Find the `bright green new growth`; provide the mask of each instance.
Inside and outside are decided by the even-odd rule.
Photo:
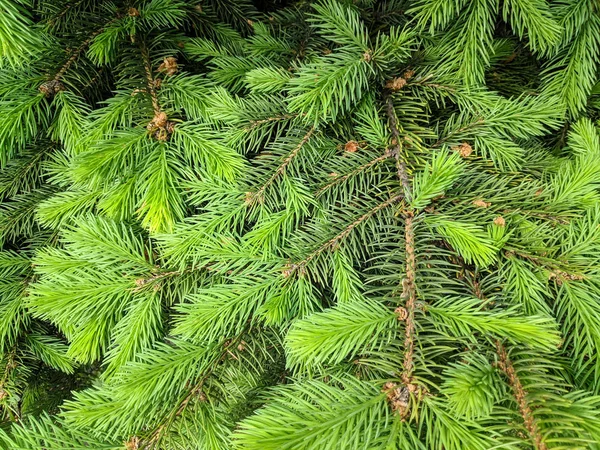
[[[600,441],[600,7],[592,0],[334,0],[306,1],[163,0],[0,0],[0,449],[318,450],[349,449],[390,450],[597,449]]]

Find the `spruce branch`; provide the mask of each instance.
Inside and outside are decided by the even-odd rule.
[[[65,63],[59,70],[53,78],[53,81],[58,82],[62,78],[72,65],[80,56],[87,48],[95,37],[103,31],[106,26],[110,25],[111,21],[108,24],[97,30],[92,33],[86,40],[81,43],[79,47],[74,50],[71,55]]]
[[[203,386],[212,375],[215,370],[229,357],[237,358],[232,352],[232,349],[240,349],[240,343],[242,343],[244,335],[249,331],[245,328],[244,331],[233,338],[224,341],[222,350],[214,356],[212,361],[209,366],[204,372],[187,390],[176,403],[170,413],[166,415],[163,421],[155,427],[148,437],[139,440],[139,448],[150,450],[159,448],[162,437],[166,434],[177,418],[183,414],[190,403],[197,399],[204,402],[208,400],[203,390]]]
[[[404,345],[405,349],[403,367],[402,380],[406,386],[412,385],[414,366],[413,358],[414,346],[415,321],[414,316],[416,304],[416,266],[415,247],[414,224],[414,217],[411,211],[406,211],[404,215],[405,219],[405,241],[406,263],[406,277],[402,281],[402,289],[401,298],[405,299],[406,318],[404,319],[405,323],[405,338]]]
[[[391,152],[393,157],[396,159],[397,170],[397,174],[403,188],[405,198],[407,202],[410,202],[412,198],[412,189],[406,163],[402,154],[402,140],[398,126],[398,121],[394,107],[392,95],[387,95],[386,103],[387,108],[386,111],[388,116],[389,126],[393,136]]]
[[[150,56],[149,51],[145,43],[140,43],[139,45],[146,77],[146,92],[150,95],[155,116],[155,118],[159,117],[162,113],[162,111],[159,103],[158,96],[156,89],[156,81],[153,74],[152,62]]]
[[[405,323],[404,353],[403,357],[401,379],[404,386],[399,393],[397,388],[388,390],[388,398],[394,410],[398,411],[403,421],[410,415],[409,402],[410,397],[417,393],[421,396],[420,390],[414,383],[413,377],[414,367],[414,343],[416,327],[415,322],[415,311],[417,298],[416,277],[416,258],[414,226],[414,210],[410,206],[403,209],[405,253],[406,260],[405,267],[405,277],[402,281],[402,289],[401,298],[405,301],[404,306],[396,309],[397,317]],[[392,96],[388,95],[386,100],[387,106],[388,123],[393,137],[393,143],[392,153],[396,160],[397,176],[403,188],[407,202],[411,202],[413,189],[406,163],[402,154],[401,137]]]
[[[530,439],[536,450],[547,450],[548,448],[544,440],[538,425],[537,421],[533,415],[532,410],[527,400],[527,393],[524,389],[520,379],[509,357],[507,350],[499,340],[496,344],[496,349],[499,359],[496,366],[503,372],[507,379],[512,390],[514,398],[518,406],[524,425],[527,430]]]
[[[355,228],[359,226],[382,210],[397,203],[404,198],[403,194],[399,194],[391,197],[385,201],[378,204],[374,207],[343,228],[343,230],[330,239],[323,243],[304,258],[301,261],[287,264],[283,272],[284,277],[288,277],[295,273],[304,274],[308,264],[323,253],[337,248],[341,242],[349,236]]]
[[[391,152],[387,151],[386,153],[371,160],[357,167],[350,172],[343,175],[339,175],[335,177],[332,181],[326,184],[315,191],[314,195],[318,197],[335,186],[357,175],[370,169],[371,168],[393,156]]]
[[[55,15],[48,18],[46,21],[48,24],[52,25],[66,15],[72,9],[76,8],[80,5],[85,1],[87,0],[77,0],[76,2],[70,3],[65,6],[62,10]]]
[[[250,126],[243,129],[246,131],[250,131],[255,128],[265,124],[293,119],[293,118],[298,117],[298,114],[284,114],[282,115],[274,116],[263,119],[250,120]]]
[[[260,187],[256,192],[249,192],[246,196],[246,203],[250,205],[254,204],[256,202],[262,203],[266,190],[279,178],[284,175],[288,167],[296,157],[305,144],[307,144],[315,132],[315,128],[311,127],[305,134],[297,145],[288,154],[282,161],[274,172]]]

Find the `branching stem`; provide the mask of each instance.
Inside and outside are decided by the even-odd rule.
[[[140,46],[146,76],[147,86],[147,91],[151,97],[153,108],[155,116],[158,116],[161,112],[160,103],[159,105],[158,97],[155,86],[155,80],[153,74],[152,65],[148,49],[147,49],[146,45],[142,44]]]
[[[523,419],[525,427],[536,450],[547,450],[548,448],[544,441],[536,420],[529,405],[526,397],[527,393],[524,389],[513,365],[509,358],[506,348],[498,341],[497,344],[497,352],[499,359],[497,366],[506,376],[511,387],[521,415]]]
[[[251,194],[249,198],[249,203],[251,203],[255,200],[261,201],[266,190],[271,185],[281,176],[285,173],[288,167],[303,147],[310,139],[315,131],[313,127],[306,133],[299,143],[285,158],[273,174],[256,192]]]
[[[387,97],[387,112],[389,123],[393,138],[391,151],[396,160],[397,170],[397,174],[403,188],[406,200],[410,202],[412,198],[412,191],[410,179],[405,161],[402,155],[402,139],[398,127],[398,123],[393,103],[392,95]]]
[[[400,194],[390,198],[384,202],[379,204],[359,217],[347,226],[338,234],[325,242],[301,261],[297,263],[289,265],[284,274],[288,276],[295,272],[302,273],[308,264],[314,259],[325,251],[335,248],[358,226],[382,210],[398,202],[404,197]]]
[[[402,292],[401,296],[405,301],[404,308],[400,307],[405,325],[404,351],[401,378],[405,390],[411,394],[419,391],[413,380],[414,368],[414,337],[416,328],[414,317],[417,297],[416,286],[416,259],[414,225],[414,211],[412,207],[404,209],[405,239],[405,277],[402,281]],[[401,137],[392,96],[387,95],[387,108],[388,122],[393,138],[392,155],[396,158],[397,175],[408,202],[412,197],[412,184],[408,173],[407,166],[402,154]],[[408,403],[396,409],[404,421],[410,414],[410,409]]]

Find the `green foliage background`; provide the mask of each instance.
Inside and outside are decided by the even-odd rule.
[[[8,449],[324,449],[536,449],[600,449],[600,4],[595,0],[322,0],[318,1],[182,0],[0,0],[0,447]]]

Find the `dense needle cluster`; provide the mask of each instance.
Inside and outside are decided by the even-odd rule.
[[[600,4],[594,0],[272,0],[0,0],[0,449],[57,449],[274,450],[379,449],[384,450],[599,449],[600,433]]]

